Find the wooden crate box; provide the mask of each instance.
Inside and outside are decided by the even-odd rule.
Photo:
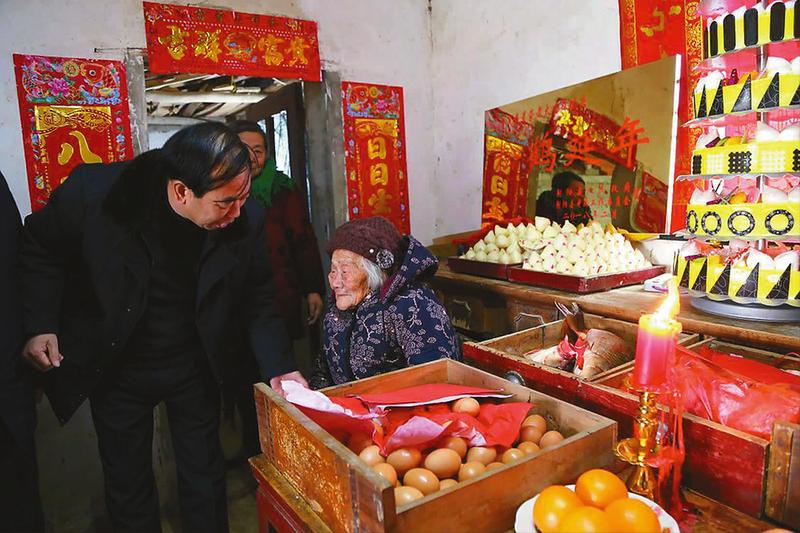
[[[770,441],[690,414],[684,414],[684,435],[687,454],[682,476],[686,485],[710,497],[753,516],[763,516],[767,507],[767,498],[772,498],[774,511],[766,512],[767,516],[788,523],[782,516],[792,516],[792,493],[795,499],[798,491],[788,481],[789,472],[798,472],[797,452],[791,453],[800,437],[785,427],[782,432],[784,445],[782,459],[770,455]],[[624,390],[623,381],[632,370],[633,363],[628,363],[589,382],[576,379],[573,375],[542,365],[537,365],[507,351],[514,345],[527,346],[529,342],[542,336],[542,332],[534,329],[480,343],[467,343],[464,347],[465,361],[502,376],[513,370],[524,379],[527,386],[568,401],[618,421],[620,434],[624,437],[631,435],[633,418],[637,413],[638,397]],[[702,344],[721,350],[728,348],[742,355],[750,354],[756,358],[775,357],[779,355],[762,350],[737,346],[714,339],[696,342],[696,336],[687,336],[679,342],[692,348]],[[770,460],[777,461],[781,466],[770,474]],[[775,487],[773,495],[767,491],[770,484]],[[776,476],[776,472],[782,472],[784,477]],[[794,364],[792,357],[784,358]]]
[[[262,383],[255,386],[261,445],[267,462],[287,480],[332,531],[407,532],[469,532],[506,531],[513,527],[515,512],[520,504],[550,484],[572,482],[583,472],[591,468],[611,466],[614,462],[612,447],[617,438],[616,423],[604,417],[533,390],[509,382],[496,376],[451,360],[440,360],[323,390],[331,396],[392,391],[420,384],[445,383],[500,389],[514,395],[508,401],[527,401],[567,438],[561,443],[509,465],[486,472],[480,476],[398,508],[395,504],[393,487],[364,463],[344,445]]]

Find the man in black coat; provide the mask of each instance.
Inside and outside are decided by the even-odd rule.
[[[161,531],[152,466],[153,408],[163,400],[166,406],[177,466],[180,507],[184,531],[228,531],[223,459],[219,438],[219,386],[235,374],[247,353],[242,344],[248,342],[264,377],[279,392],[284,379],[306,382],[295,369],[289,339],[274,301],[265,246],[263,209],[247,199],[250,187],[249,150],[223,124],[209,123],[185,127],[170,138],[162,149],[146,152],[129,163],[79,166],[52,196],[47,206],[26,219],[21,252],[27,342],[23,355],[45,374],[45,389],[58,419],[64,424],[80,404],[89,397],[105,476],[107,506],[116,531]]]
[[[22,227],[19,211],[2,173],[0,173],[0,511],[0,532],[43,531],[43,522],[39,492],[34,432],[36,423],[33,389],[24,369],[20,355],[24,339],[23,334],[17,272],[16,266],[20,231]]]

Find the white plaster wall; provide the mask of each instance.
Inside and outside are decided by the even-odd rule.
[[[433,87],[435,178],[430,185],[430,194],[442,203],[434,218],[426,221],[435,236],[475,229],[480,225],[484,110],[620,70],[618,0],[432,0],[433,59],[431,76]]]
[[[437,200],[428,194],[428,182],[433,176],[432,88],[429,77],[431,56],[430,19],[427,1],[419,0],[214,0],[208,5],[229,6],[237,10],[317,20],[323,69],[339,71],[343,80],[370,82],[403,86],[405,95],[409,188],[413,232],[428,243],[434,234],[428,222],[434,218]],[[4,23],[0,38],[0,168],[8,180],[23,215],[30,211],[12,59],[12,53],[16,53],[121,59],[122,51],[99,54],[93,53],[94,47],[145,47],[145,41],[141,0],[0,0],[0,18]]]

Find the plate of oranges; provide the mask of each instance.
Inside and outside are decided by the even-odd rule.
[[[579,477],[575,485],[553,485],[544,489],[536,496],[524,502],[517,510],[515,524],[515,533],[579,533],[602,532],[639,533],[680,533],[679,527],[676,521],[656,503],[639,495],[628,492],[624,482],[613,473],[600,469],[594,469],[586,472]]]

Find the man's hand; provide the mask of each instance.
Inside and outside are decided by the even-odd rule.
[[[63,357],[60,353],[58,347],[58,340],[56,335],[48,333],[34,336],[28,340],[23,350],[23,358],[36,369],[40,371],[45,372],[60,366]]]
[[[321,295],[318,293],[311,293],[307,295],[308,310],[309,314],[308,319],[308,325],[315,324],[323,310],[323,301]]]
[[[270,380],[270,387],[278,393],[281,397],[285,397],[285,393],[282,386],[282,381],[294,381],[299,383],[308,389],[308,383],[299,371],[295,371],[275,377]]]

